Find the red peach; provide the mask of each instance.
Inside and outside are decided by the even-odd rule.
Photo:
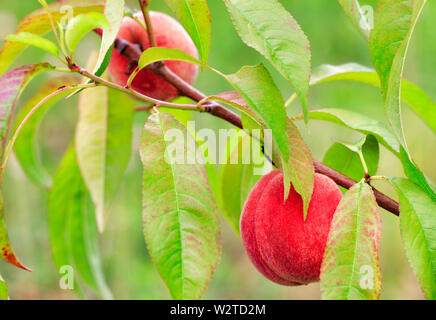
[[[240,227],[243,243],[249,257],[257,269],[266,277],[274,282],[284,285],[298,285],[318,281],[320,274],[320,269],[333,215],[342,197],[342,194],[336,183],[326,176],[319,174],[315,174],[314,188],[307,215],[306,220],[303,220],[303,205],[301,197],[291,185],[290,197],[284,202],[283,174],[279,171],[274,171],[259,180],[249,195],[243,209],[241,216]]]
[[[188,34],[176,20],[165,14],[151,11],[150,17],[157,46],[181,50],[198,59],[198,52],[193,42]],[[143,94],[159,100],[170,100],[178,96],[177,89],[157,75],[148,70],[143,69],[135,78],[132,84],[132,88]],[[148,36],[146,30],[139,24],[131,18],[125,17],[122,22],[118,37],[140,46],[142,51],[146,50],[150,46]],[[112,80],[118,84],[125,86],[132,71],[129,64],[129,60],[114,49],[108,69]],[[166,65],[175,73],[189,84],[193,84],[196,78],[198,71],[198,66],[190,63],[178,61],[166,61]],[[134,16],[144,21],[142,13],[138,13]]]

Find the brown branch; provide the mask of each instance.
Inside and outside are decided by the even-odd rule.
[[[178,89],[180,94],[190,98],[198,102],[206,98],[206,95],[190,85],[173,72],[163,63],[155,63],[147,67],[147,69],[158,75]],[[209,102],[205,105],[205,111],[232,124],[238,128],[242,128],[242,124],[240,116],[232,111],[215,102]],[[333,169],[314,159],[313,163],[316,172],[323,174],[329,177],[339,185],[347,189],[351,188],[357,182]],[[115,49],[121,54],[125,55],[132,62],[137,63],[142,53],[139,47],[121,39],[117,38],[115,42]],[[399,204],[381,192],[373,188],[378,205],[388,211],[398,216],[399,214]]]

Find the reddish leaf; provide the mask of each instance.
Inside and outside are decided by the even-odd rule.
[[[11,119],[13,115],[17,102],[22,91],[32,78],[42,72],[54,68],[48,64],[37,64],[24,66],[14,69],[0,78],[0,161],[3,161],[6,142],[11,124]],[[9,242],[3,216],[3,202],[1,198],[0,203],[0,256],[11,264],[26,270],[31,270],[21,264],[15,254]],[[2,174],[0,171],[0,177]]]

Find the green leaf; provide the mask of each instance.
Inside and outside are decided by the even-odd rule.
[[[97,75],[99,76],[103,74],[104,70],[99,71],[102,66],[106,69],[107,65],[103,62],[109,61],[112,53],[112,47],[117,35],[121,25],[124,15],[124,10],[125,0],[106,0],[105,3],[104,14],[110,26],[110,29],[103,29],[102,41],[97,62],[94,68],[94,73],[98,72]],[[109,59],[106,58],[109,56]]]
[[[367,20],[365,16],[362,8],[360,5],[358,0],[338,0],[343,9],[345,13],[348,17],[353,25],[366,40],[369,40],[369,38],[371,27]]]
[[[407,148],[402,125],[400,100],[401,96],[401,81],[408,47],[416,24],[426,2],[426,0],[409,0],[405,1],[391,0],[380,0],[375,14],[374,27],[370,36],[370,50],[372,59],[376,70],[380,78],[387,116],[390,124],[401,145],[407,150]]]
[[[359,181],[364,178],[365,174],[361,161],[357,153],[352,151],[341,143],[334,143],[327,152],[324,158],[323,163],[328,166],[354,180]],[[374,136],[368,135],[362,147],[363,156],[368,167],[369,173],[371,176],[376,175],[378,167],[379,157],[379,146],[378,142]]]
[[[321,287],[322,299],[357,300],[378,299],[381,291],[381,274],[378,253],[381,230],[381,216],[371,187],[362,181],[353,186],[344,196],[337,209],[333,218],[327,243],[321,268]]]
[[[23,170],[30,179],[35,183],[44,188],[49,188],[52,182],[52,178],[45,168],[41,161],[40,152],[38,145],[38,131],[43,118],[47,111],[56,103],[66,96],[67,92],[63,93],[51,98],[30,117],[22,128],[14,146],[15,155]],[[50,78],[41,85],[34,96],[23,105],[15,119],[15,130],[34,106],[48,95],[56,90],[59,86],[72,84],[80,82],[80,78],[75,76],[64,76],[62,77]]]
[[[352,81],[368,84],[377,87],[381,86],[379,77],[373,70],[361,65],[354,63],[350,63],[336,66],[332,65],[322,65],[313,73],[311,80],[311,86],[332,81],[343,81],[341,80]],[[401,97],[409,106],[412,111],[418,116],[436,133],[436,103],[420,88],[414,84],[403,79],[401,89]]]
[[[3,279],[1,275],[0,276],[0,300],[9,300],[8,289],[6,282]]]
[[[436,204],[425,192],[411,181],[401,178],[392,178],[391,180],[399,195],[400,199],[400,225],[403,244],[410,263],[418,279],[426,298],[430,300],[436,300]]]
[[[287,133],[287,117],[282,96],[266,68],[262,65],[256,66],[246,66],[240,69],[237,73],[227,76],[227,79],[230,83],[241,95],[245,100],[251,109],[263,122],[267,129],[271,130],[273,140],[277,147],[280,158],[279,164],[285,169],[288,168],[290,155],[289,137]],[[288,170],[284,170],[285,200],[288,196],[290,188],[291,174]]]
[[[50,240],[53,257],[58,270],[63,266],[72,266],[84,282],[103,298],[107,299],[111,299],[112,295],[104,279],[104,275],[98,248],[98,234],[94,210],[91,198],[82,178],[78,165],[74,147],[72,145],[65,154],[54,179],[53,186],[49,194],[48,209],[48,216]]]
[[[290,176],[290,180],[295,190],[301,195],[303,202],[304,216],[304,220],[306,219],[307,213],[312,195],[314,186],[314,177],[315,173],[313,163],[313,159],[310,150],[304,141],[298,129],[291,119],[287,119],[287,131],[290,141],[289,147],[290,149],[290,155],[289,162],[283,166],[279,165],[279,169],[286,173],[287,172]],[[273,155],[273,162],[277,164],[276,157],[276,152]],[[289,184],[284,177],[284,183]]]
[[[211,189],[207,180],[207,176],[204,166],[196,163],[192,164],[186,164],[192,160],[189,155],[199,150],[193,138],[181,124],[169,114],[155,113],[150,116],[145,125],[142,135],[140,149],[141,159],[144,166],[143,205],[144,234],[151,257],[160,274],[174,299],[200,299],[211,279],[220,257],[220,225],[217,206]],[[174,156],[174,151],[179,153]]]
[[[397,140],[391,130],[383,123],[360,114],[348,110],[340,109],[333,109],[327,108],[309,112],[309,118],[311,119],[328,121],[342,125],[365,134],[373,134],[379,142],[396,155],[399,155],[399,149],[400,147]],[[302,117],[298,117],[300,120]]]
[[[430,197],[434,201],[436,201],[436,195],[428,181],[426,177],[409,158],[409,157],[404,149],[405,148],[401,148],[400,153],[400,159],[402,163],[404,172],[409,179],[414,183],[421,187]]]
[[[63,0],[65,1],[51,3],[49,6],[52,17],[56,25],[62,20],[66,20],[70,17],[69,15],[73,16],[88,12],[103,12],[103,8],[104,0],[89,0],[85,1],[81,0]],[[20,21],[18,26],[17,33],[23,32],[27,32],[42,36],[51,30],[51,24],[45,8],[42,8],[30,14]],[[0,75],[2,75],[19,55],[28,45],[15,42],[6,42],[0,52]],[[64,8],[72,8],[69,10],[65,11]]]
[[[239,236],[239,226],[240,216],[246,199],[249,193],[255,184],[261,177],[261,175],[256,175],[255,170],[256,166],[253,160],[252,156],[257,149],[261,154],[261,149],[259,143],[243,131],[235,131],[235,133],[230,139],[225,161],[221,166],[220,173],[220,195],[224,216],[235,231]],[[258,156],[261,160],[266,161],[264,157]],[[248,159],[244,160],[248,155]]]
[[[20,32],[20,33],[8,35],[5,38],[6,41],[11,42],[15,42],[24,44],[34,46],[46,51],[59,58],[59,50],[57,46],[53,42],[38,35],[27,32]]]
[[[284,8],[277,0],[224,0],[236,30],[243,41],[249,46],[253,48],[262,54],[293,86],[302,103],[304,115],[307,116],[309,83],[311,67],[311,59],[310,44],[306,36],[294,18]]]
[[[103,14],[95,12],[89,12],[91,13],[81,14],[76,16],[69,21],[65,34],[65,41],[70,52],[73,54],[77,46],[85,35],[92,30],[97,28],[101,28],[111,30],[111,26],[106,18]]]
[[[177,49],[158,47],[151,47],[143,52],[138,63],[138,73],[142,69],[151,64],[158,61],[167,60],[174,60],[195,63],[193,64],[201,65],[201,62],[185,52]]]
[[[96,208],[97,220],[100,232],[104,229],[105,215],[110,207],[130,158],[134,107],[135,101],[118,91],[102,87],[85,90],[81,94],[79,100],[79,119],[76,132],[76,149],[79,165],[85,182],[90,192]]]
[[[34,77],[44,71],[53,69],[53,67],[47,64],[37,64],[35,65],[28,65],[16,68],[7,73],[0,78],[0,154],[0,160],[3,161],[7,139],[16,106],[21,93],[30,81]],[[3,201],[1,198],[0,209],[0,257],[1,257],[10,263],[26,270],[30,270],[19,262],[9,242],[3,215]]]
[[[175,14],[191,37],[199,51],[202,63],[207,64],[210,49],[211,35],[211,17],[208,4],[206,0],[165,0],[165,2]]]

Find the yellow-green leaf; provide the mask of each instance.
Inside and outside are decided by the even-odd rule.
[[[104,0],[89,0],[85,1],[81,0],[65,0],[61,2],[52,2],[49,6],[55,25],[61,21],[68,22],[68,19],[80,14],[88,12],[103,12],[103,8]],[[22,20],[20,22],[16,33],[24,32],[28,32],[39,35],[43,35],[51,30],[51,24],[47,12],[45,8],[41,8],[28,15]],[[0,76],[4,73],[17,57],[28,45],[15,42],[7,42],[0,51]],[[70,10],[65,10],[65,8],[70,8]]]
[[[67,29],[65,33],[65,41],[69,50],[73,53],[78,45],[82,39],[86,34],[94,29],[99,28],[110,30],[111,26],[106,18],[103,14],[95,12],[89,12],[91,13],[81,14],[70,20],[67,26]]]
[[[15,42],[33,46],[37,47],[48,52],[57,57],[59,57],[59,50],[57,46],[53,42],[38,35],[27,32],[21,32],[17,34],[12,34],[5,37],[5,40],[9,42]]]

